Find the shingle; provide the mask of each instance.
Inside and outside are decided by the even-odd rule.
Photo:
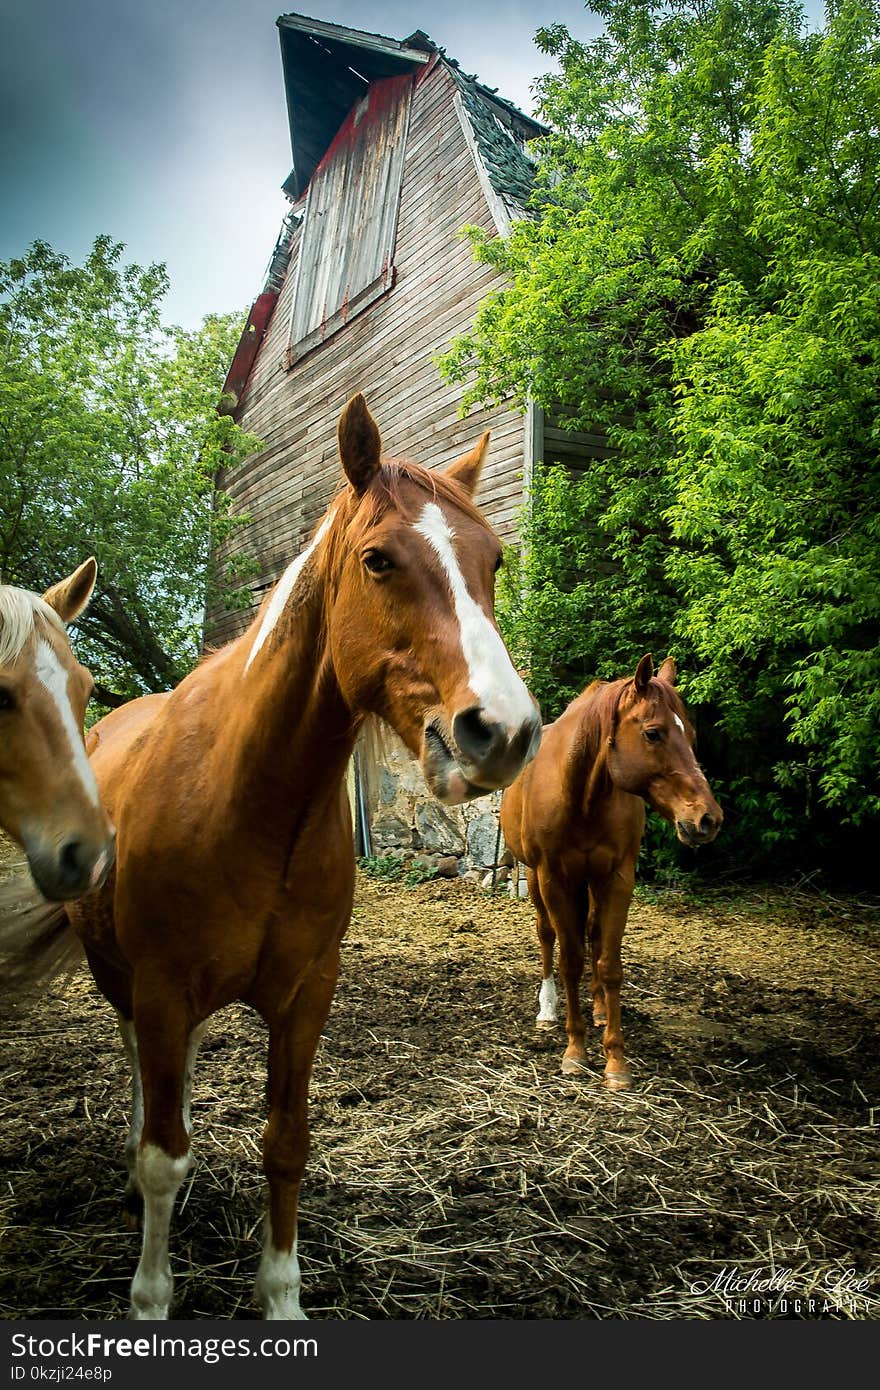
[[[529,127],[536,136],[545,129],[495,93],[484,87],[473,77],[466,76],[453,61],[446,59],[458,85],[472,126],[481,157],[494,191],[522,212],[525,208],[531,192],[536,163],[497,112],[498,108],[511,117],[511,125],[518,125],[524,137]]]

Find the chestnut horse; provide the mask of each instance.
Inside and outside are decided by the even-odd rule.
[[[410,463],[382,462],[379,431],[360,394],[349,400],[338,422],[339,452],[347,484],[332,503],[309,546],[290,565],[245,634],[208,658],[170,694],[148,696],[111,713],[90,734],[94,773],[119,830],[115,876],[102,891],[67,909],[99,987],[116,1009],[133,1073],[133,1117],[127,1148],[130,1196],[143,1198],[143,1244],[131,1292],[132,1318],[166,1318],[172,1293],[167,1241],[175,1196],[190,1166],[189,1091],[196,1051],[208,1017],[235,999],[252,1005],[268,1024],[268,1119],[262,1153],[269,1194],[256,1294],[267,1319],[302,1318],[296,1236],[298,1196],[308,1145],[307,1090],[317,1044],[335,992],[341,940],[350,919],[354,881],[353,837],[344,776],[360,724],[371,713],[390,723],[419,760],[431,792],[448,805],[509,785],[535,750],[541,734],[537,708],[511,663],[493,620],[493,583],[502,547],[472,501],[489,435],[440,475]]]
[[[723,815],[694,756],[695,732],[675,687],[676,663],[668,657],[654,678],[651,656],[640,660],[634,678],[591,684],[544,733],[538,756],[502,797],[501,824],[507,848],[525,865],[529,893],[535,907],[543,970],[537,1027],[552,1028],[556,1020],[557,995],[553,977],[554,945],[559,942],[560,968],[566,993],[568,1045],[562,1061],[562,1073],[576,1074],[586,1063],[580,989],[585,960],[585,936],[590,941],[593,1023],[604,1027],[605,1083],[619,1090],[632,1084],[624,1052],[620,1009],[621,943],[634,887],[635,866],[645,825],[644,802],[674,824],[679,840],[690,847],[709,842],[717,835]]]
[[[25,852],[34,881],[46,898],[64,901],[98,885],[113,861],[113,832],[100,803],[95,778],[86,754],[83,738],[83,719],[93,683],[90,673],[76,661],[64,630],[88,605],[98,570],[92,557],[41,596],[23,589],[0,584],[0,826]]]

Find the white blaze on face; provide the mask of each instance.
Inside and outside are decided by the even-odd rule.
[[[293,592],[297,581],[306,563],[328,531],[333,517],[332,510],[324,519],[308,547],[291,562],[278,582],[267,606],[258,631],[251,648],[244,670],[245,675],[255,658],[277,625]]]
[[[68,691],[68,674],[49,642],[42,638],[36,643],[35,673],[38,679],[51,696],[58,711],[60,721],[70,743],[74,765],[86,794],[94,806],[99,806],[99,794],[93,771],[86,752],[81,732],[73,712]]]
[[[693,770],[702,781],[706,781],[704,775],[694,755],[692,750],[690,750],[690,764]],[[686,736],[686,732],[684,724],[680,717],[677,713],[673,712],[672,716],[675,723],[682,734]]]
[[[432,502],[426,504],[414,529],[427,540],[439,558],[451,591],[455,613],[459,626],[462,652],[468,668],[470,686],[485,720],[515,731],[535,716],[535,706],[523,682],[514,669],[499,633],[469,592],[454,550],[454,536],[439,505]]]

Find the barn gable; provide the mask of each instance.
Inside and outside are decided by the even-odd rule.
[[[468,223],[502,235],[527,201],[532,169],[526,146],[543,128],[477,81],[419,31],[400,42],[290,15],[279,20],[294,165],[285,185],[292,204],[227,379],[228,405],[242,425],[265,441],[262,450],[219,481],[252,522],[228,542],[221,561],[241,545],[257,558],[250,607],[239,612],[212,610],[206,624],[208,640],[218,643],[237,635],[320,518],[340,480],[334,427],[340,410],[353,391],[363,391],[382,431],[385,453],[442,468],[490,427],[493,437],[478,499],[503,538],[514,539],[537,432],[536,414],[503,405],[459,418],[460,388],[442,381],[434,361],[456,335],[467,330],[482,299],[504,283],[496,269],[476,263],[460,231]],[[479,802],[452,817],[432,804],[407,757],[369,771],[370,809],[378,846],[472,848],[471,825],[489,813]],[[470,853],[477,864],[486,848]]]
[[[411,88],[439,66],[451,84],[452,100],[495,231],[506,235],[513,220],[526,214],[534,167],[526,144],[547,129],[470,75],[420,30],[401,41],[291,14],[278,18],[294,168],[283,185],[294,206],[271,259],[263,294],[252,312],[223,391],[236,410],[266,329],[266,304],[274,307],[290,258],[293,225],[304,222],[287,348],[289,367],[391,288],[394,282],[394,251],[404,151],[408,133]]]

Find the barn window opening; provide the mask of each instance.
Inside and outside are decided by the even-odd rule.
[[[310,181],[307,194],[291,315],[289,358],[291,365],[391,288],[394,276],[394,250],[412,82],[410,74],[373,81],[364,95],[356,101]]]

